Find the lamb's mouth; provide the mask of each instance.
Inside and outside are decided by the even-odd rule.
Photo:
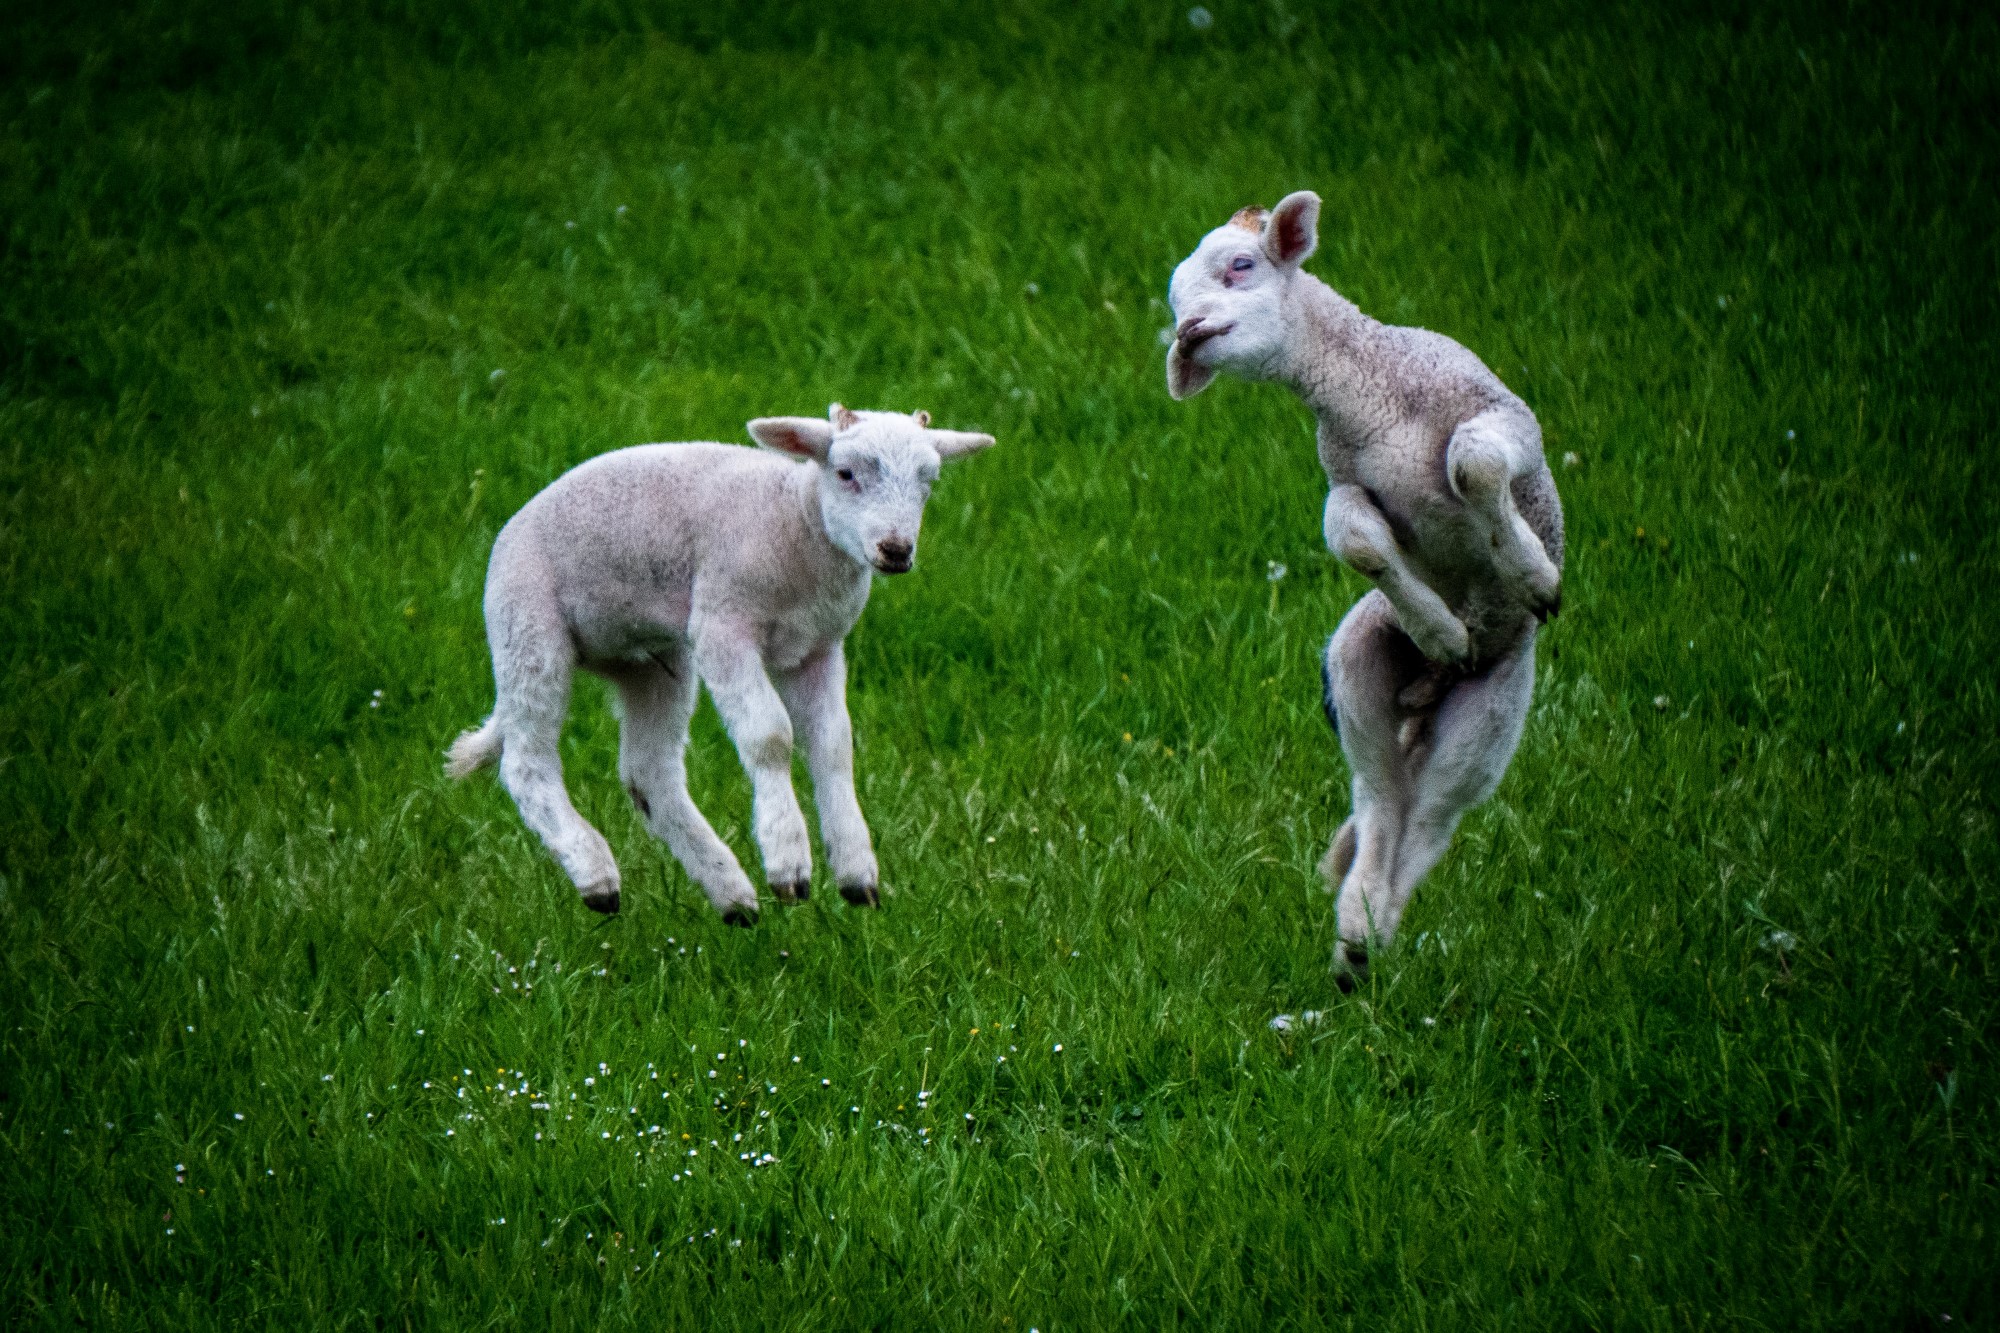
[[[914,567],[914,557],[897,562],[893,562],[880,558],[871,561],[874,568],[880,572],[890,575],[896,575],[909,572]]]
[[[1176,346],[1181,356],[1188,357],[1199,347],[1215,338],[1225,335],[1235,327],[1234,322],[1214,325],[1204,323],[1200,317],[1191,317],[1180,324],[1175,333]]]

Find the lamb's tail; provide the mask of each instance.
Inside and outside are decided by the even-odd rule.
[[[502,751],[500,732],[494,717],[489,716],[479,728],[465,731],[452,744],[446,753],[445,774],[452,779],[463,779],[479,769],[497,761]]]

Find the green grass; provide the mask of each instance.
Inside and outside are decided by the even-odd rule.
[[[994,2],[940,25],[911,9],[557,7],[241,5],[8,15],[0,33],[0,1314],[10,1328],[1649,1328],[1992,1327],[2000,1234],[1996,876],[1995,368],[2000,366],[2000,27],[1978,12],[1704,7],[1309,11],[1218,0],[1206,35],[1173,3],[1064,21]],[[861,791],[895,897],[871,914],[832,895],[728,931],[626,806],[605,692],[581,688],[566,746],[571,789],[625,866],[625,912],[589,915],[489,778],[448,786],[438,751],[491,705],[479,596],[490,540],[511,511],[576,460],[646,439],[740,438],[748,416],[819,411],[834,398],[995,432],[1002,444],[939,485],[918,574],[882,585],[850,643]],[[1342,1000],[1329,983],[1332,912],[1311,867],[1347,805],[1344,765],[1319,713],[1316,650],[1364,584],[1325,554],[1309,420],[1281,389],[1234,384],[1170,403],[1157,341],[1169,268],[1228,212],[1305,185],[1327,199],[1317,271],[1378,316],[1442,330],[1479,351],[1541,414],[1567,506],[1572,554],[1524,745],[1496,799],[1471,816],[1366,989]],[[697,797],[749,865],[747,783],[706,704],[690,764]],[[1281,1037],[1267,1019],[1309,1006],[1326,1021]]]

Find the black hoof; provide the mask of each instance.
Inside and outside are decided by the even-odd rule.
[[[770,886],[781,903],[794,904],[806,902],[810,899],[811,885],[809,879],[803,879],[795,882],[785,883],[774,883]]]
[[[1369,954],[1364,946],[1344,944],[1337,946],[1333,980],[1343,993],[1351,993],[1366,979],[1369,965]]]
[[[757,910],[737,906],[728,909],[722,913],[722,921],[729,926],[743,928],[751,928],[757,924],[759,916]]]
[[[866,885],[841,885],[840,894],[846,902],[856,906],[877,907],[880,902],[879,893],[875,887]]]
[[[581,896],[584,905],[592,911],[607,915],[615,915],[620,909],[620,894],[617,888],[607,891],[583,892]]]

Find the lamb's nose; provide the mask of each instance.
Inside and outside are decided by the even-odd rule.
[[[909,564],[913,553],[913,543],[899,538],[888,538],[879,542],[877,548],[884,564],[895,566],[905,566]]]

